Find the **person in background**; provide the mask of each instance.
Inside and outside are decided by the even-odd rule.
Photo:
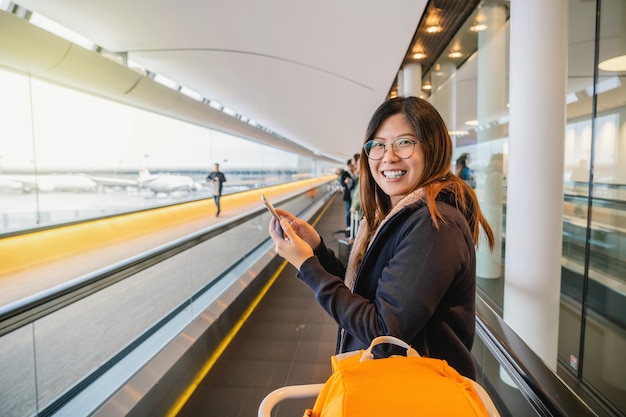
[[[340,183],[342,187],[343,193],[342,198],[345,204],[345,210],[346,216],[345,220],[346,224],[346,230],[349,230],[350,226],[350,214],[351,198],[352,192],[355,182],[355,177],[354,172],[355,168],[353,159],[346,160],[346,168],[341,174],[340,178]]]
[[[350,236],[353,239],[358,229],[358,224],[362,218],[363,214],[361,207],[360,192],[359,180],[360,164],[359,165],[360,154],[356,154],[353,158],[355,162],[355,183],[352,190],[350,211],[351,215]]]
[[[469,153],[465,152],[456,160],[455,170],[455,174],[467,183],[473,188],[475,188],[476,182],[475,184],[474,170],[468,166],[471,161],[471,157]]]
[[[297,277],[312,289],[319,304],[340,325],[336,353],[366,349],[375,337],[383,335],[395,336],[407,342],[422,355],[445,360],[462,375],[475,379],[476,372],[471,352],[475,331],[476,261],[475,249],[482,229],[493,249],[494,238],[490,227],[482,213],[473,189],[450,171],[453,145],[444,122],[434,107],[426,101],[415,97],[397,97],[386,101],[376,110],[368,125],[360,160],[360,182],[361,200],[364,216],[359,226],[347,266],[343,265],[311,225],[286,211],[278,210],[282,232],[276,219],[270,220],[269,233],[275,244],[275,251],[298,270]]]
[[[206,181],[212,183],[213,191],[213,198],[217,209],[216,216],[217,218],[221,212],[221,208],[220,201],[222,192],[223,184],[226,180],[224,173],[220,171],[219,163],[214,163],[214,171],[207,176]]]

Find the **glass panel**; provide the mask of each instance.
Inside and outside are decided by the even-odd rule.
[[[0,415],[8,417],[17,417],[35,415],[36,411],[36,395],[33,332],[32,326],[28,325],[0,337],[0,393]]]
[[[48,405],[62,394],[99,367],[190,297],[191,256],[188,250],[105,289],[78,301],[35,322],[38,399],[42,407]]]
[[[626,230],[623,225],[626,212],[626,201],[623,194],[626,189],[626,123],[626,108],[625,104],[626,88],[626,2],[619,0],[602,0],[600,22],[599,71],[595,92],[597,96],[597,115],[594,128],[593,154],[594,176],[590,232],[589,283],[587,291],[587,310],[585,340],[585,351],[582,370],[583,379],[612,403],[621,413],[626,414],[626,308],[626,259],[624,255],[626,243]],[[619,59],[623,60],[620,66],[611,66],[607,59]]]
[[[519,417],[526,417],[544,415],[534,408],[529,401],[524,396],[520,387],[514,385],[513,380],[500,365],[497,360],[483,342],[481,338],[476,336],[472,350],[472,354],[477,363],[477,368],[479,371],[477,378],[477,382],[486,389],[495,405],[500,415],[504,416]]]
[[[37,224],[38,203],[35,186],[33,181],[35,169],[34,165],[35,161],[31,125],[31,110],[29,94],[29,78],[0,69],[0,115],[0,179],[0,194],[2,201],[0,208],[0,233],[5,229],[11,228],[14,223]]]
[[[596,2],[569,1],[569,37],[567,95],[566,99],[567,115],[564,148],[564,189],[561,284],[561,304],[559,322],[558,358],[560,363],[575,374],[578,370],[580,359],[580,337],[582,325],[582,304],[585,267],[585,255],[592,138],[591,121],[593,111],[591,96],[587,94],[588,89],[593,86],[594,68],[593,69]]]
[[[99,376],[98,372],[107,369],[108,362],[127,349],[136,349],[137,340],[152,335],[141,347],[144,355],[134,355],[135,359],[130,362],[124,358],[123,371],[110,378],[123,382],[151,358],[149,351],[156,352],[208,305],[194,302],[203,291],[207,300],[213,300],[239,277],[230,275],[217,286],[209,286],[241,260],[250,259],[246,255],[269,240],[267,230],[271,214],[263,209],[262,214],[219,235],[178,254],[168,257],[159,263],[60,309],[24,327],[0,337],[0,410],[0,415],[19,416],[34,414],[36,405],[43,410],[88,377]],[[329,194],[333,185],[329,183],[276,205],[298,215]],[[106,397],[108,390],[118,386],[111,382],[97,390],[99,396]],[[173,311],[177,316],[166,323],[160,322]]]
[[[212,197],[212,188],[204,179],[218,162],[227,179],[222,194],[228,194],[312,177],[323,172],[330,173],[333,167],[323,164],[318,167],[312,159],[276,148],[210,129],[128,106],[34,79],[25,75],[1,70],[0,75],[0,110],[5,117],[0,122],[0,193],[3,203],[0,209],[0,235],[40,226],[45,226]]]
[[[478,286],[495,307],[501,309],[503,296],[504,246],[504,210],[506,198],[506,166],[508,150],[508,87],[507,83],[508,41],[508,6],[502,3],[488,2],[476,9],[451,42],[426,76],[432,88],[429,99],[441,113],[451,133],[455,147],[452,170],[467,181],[475,189],[482,209],[494,232],[496,243],[495,249],[491,252],[485,239],[480,242],[477,252],[477,270]],[[457,58],[447,53],[451,51],[462,52],[462,56]]]

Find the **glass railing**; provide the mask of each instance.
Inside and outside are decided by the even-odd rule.
[[[481,297],[477,297],[477,337],[472,352],[479,369],[478,380],[489,393],[501,416],[521,417],[538,416],[598,416],[595,412],[558,377],[504,322],[485,302]]]
[[[267,231],[270,213],[259,203],[259,208],[202,230],[60,286],[0,308],[0,416],[49,415],[73,402],[71,415],[86,415],[140,368],[170,340],[212,303],[220,302],[219,297],[226,287],[239,284],[236,268],[242,268],[272,248]],[[297,214],[329,198],[332,189],[328,183],[292,197],[275,201],[276,205]],[[91,391],[89,400],[77,399],[86,391]]]

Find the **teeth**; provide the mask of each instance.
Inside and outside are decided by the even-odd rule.
[[[383,171],[383,175],[387,178],[397,178],[402,176],[406,174],[407,171],[401,170],[395,170],[393,171]]]

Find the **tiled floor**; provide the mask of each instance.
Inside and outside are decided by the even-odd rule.
[[[179,413],[177,417],[255,417],[260,403],[266,394],[275,389],[283,386],[324,382],[330,374],[330,357],[334,352],[337,329],[336,325],[317,304],[310,289],[295,278],[296,270],[288,264],[279,277],[212,369]],[[342,233],[335,233],[343,228],[345,208],[343,201],[337,196],[316,227],[329,246],[337,252],[338,240],[346,236]],[[307,400],[286,400],[275,407],[272,417],[300,417],[306,407],[311,407],[315,399]]]

